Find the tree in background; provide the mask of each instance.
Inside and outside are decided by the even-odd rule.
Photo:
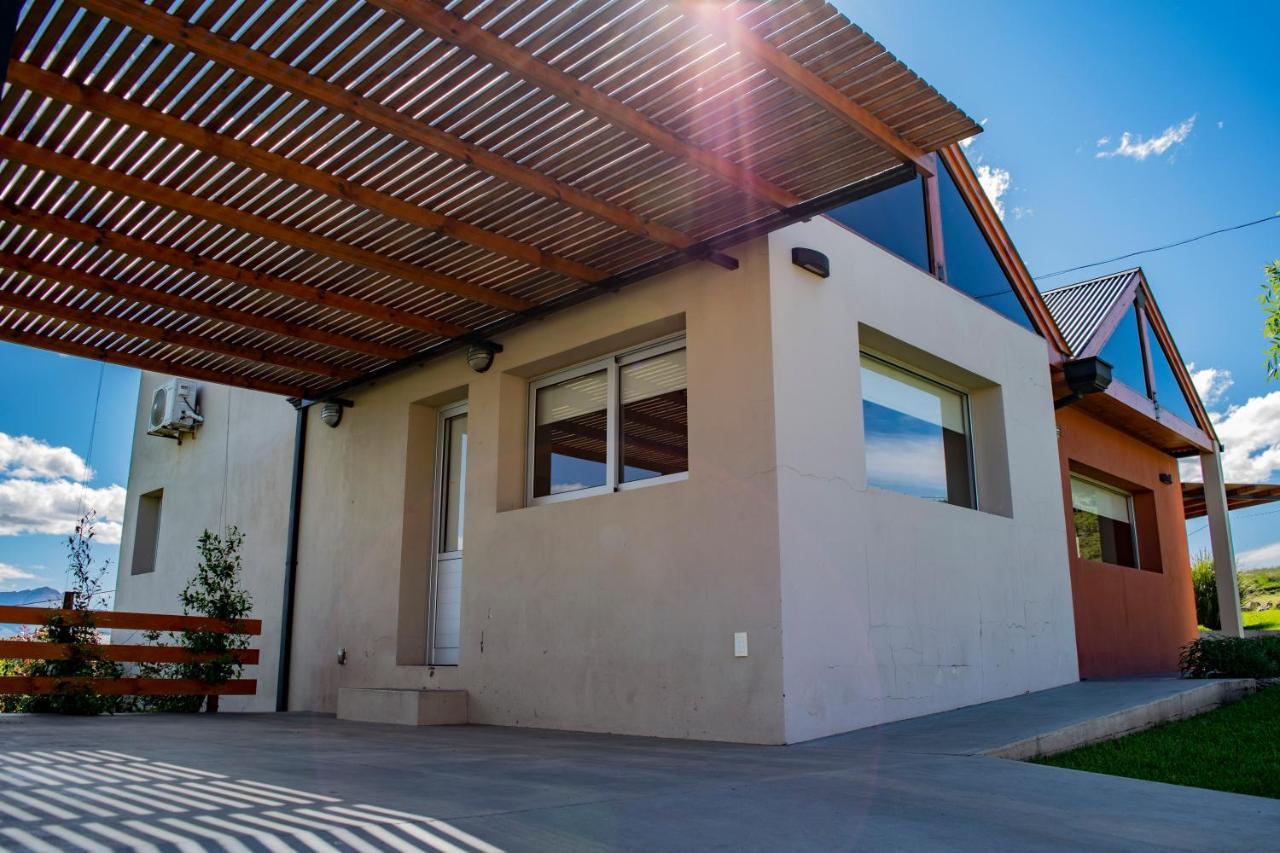
[[[1265,313],[1264,334],[1268,344],[1266,366],[1269,378],[1280,379],[1280,260],[1276,260],[1265,267],[1267,282],[1262,286],[1263,292],[1259,297]]]

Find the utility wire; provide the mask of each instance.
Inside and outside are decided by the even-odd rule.
[[[1239,230],[1274,220],[1280,219],[1280,212],[1272,215],[1252,221],[1219,229],[1164,245],[1132,252],[1112,258],[1057,271],[1039,276],[1034,277],[1036,281],[1043,280],[1078,271],[1108,264],[1146,254],[1162,251],[1191,243],[1220,234]]]

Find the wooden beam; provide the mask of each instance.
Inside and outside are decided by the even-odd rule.
[[[7,605],[1,605],[0,610],[0,624],[41,625],[55,618],[60,619],[65,625],[167,632],[200,631],[227,634],[261,635],[263,622],[258,618],[230,621],[204,616],[161,614],[126,611],[104,611]]]
[[[704,2],[684,2],[682,12],[718,35],[730,46],[764,67],[774,76],[842,120],[861,135],[913,165],[925,176],[934,175],[933,166],[929,161],[924,150],[905,139],[872,112],[854,101],[780,49],[739,22],[732,11]]]
[[[255,50],[137,0],[71,0],[83,8],[156,38],[295,94],[481,170],[514,185],[575,208],[628,231],[681,250],[695,250],[700,257],[714,254],[700,251],[694,238],[592,195],[395,110],[376,101],[358,95]]]
[[[136,103],[48,72],[36,66],[14,60],[9,63],[9,81],[29,90],[258,170],[277,178],[316,190],[332,197],[357,204],[368,210],[402,220],[418,227],[582,281],[595,282],[606,278],[609,273],[434,211],[399,198],[332,175],[280,155]]]
[[[533,303],[478,285],[438,273],[364,249],[282,224],[266,218],[100,166],[90,161],[76,158],[5,136],[0,136],[0,156],[52,173],[146,201],[288,245],[303,249],[435,290],[450,293],[504,310],[517,313],[534,308]],[[470,333],[464,327],[431,320],[438,334],[448,337],[460,337]]]
[[[135,238],[128,235],[0,201],[0,218],[29,227],[158,263],[228,280],[322,306],[437,335],[439,322],[367,300],[344,295],[292,280],[243,268],[230,264]],[[347,336],[333,336],[347,342],[333,344],[354,349],[375,345]]]
[[[393,361],[409,357],[412,351],[327,332],[299,324],[260,316],[244,310],[223,306],[215,303],[115,280],[74,269],[0,251],[0,267],[99,293],[235,324],[246,328],[294,338],[349,351],[356,351]]]
[[[361,371],[332,365],[315,359],[288,355],[257,347],[245,346],[221,340],[212,336],[166,328],[113,316],[99,311],[88,310],[9,291],[0,291],[0,306],[16,309],[92,328],[116,332],[148,340],[162,342],[255,362],[279,366],[340,380],[350,380],[362,375]]]
[[[255,665],[259,663],[260,654],[258,649],[242,649],[230,650],[224,653],[210,652],[193,652],[181,646],[113,643],[96,647],[91,654],[94,659],[119,662],[173,663],[207,663],[220,661],[224,656],[244,665]],[[58,643],[24,640],[0,640],[0,660],[68,660],[75,654],[78,647],[70,643]]]
[[[68,690],[89,689],[100,695],[251,695],[256,692],[256,679],[235,679],[213,684],[194,679],[138,678],[99,678],[83,676],[57,677],[53,676],[2,676],[0,680],[0,695],[49,695]]]
[[[469,51],[500,69],[515,74],[543,90],[570,102],[647,143],[739,189],[780,209],[786,209],[802,202],[799,196],[758,176],[750,170],[719,155],[688,142],[631,107],[601,92],[501,38],[434,3],[417,0],[369,0],[372,4],[443,40]]]
[[[0,328],[0,339],[54,352],[107,362],[154,372],[170,374],[290,397],[305,398],[309,396],[308,388],[267,380],[260,380],[231,373],[188,365],[169,360],[134,354],[57,338],[38,333],[10,328]],[[2,612],[0,621],[5,621]]]

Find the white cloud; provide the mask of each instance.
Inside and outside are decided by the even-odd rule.
[[[1169,127],[1160,135],[1149,139],[1145,139],[1128,131],[1122,133],[1118,146],[1114,150],[1097,152],[1095,157],[1102,158],[1121,156],[1142,161],[1153,155],[1160,155],[1176,144],[1183,142],[1191,134],[1196,118],[1195,114],[1179,124]],[[1110,143],[1110,137],[1104,137],[1098,140],[1098,147],[1102,147]]]
[[[1224,122],[1222,121],[1218,121],[1217,124],[1217,128],[1219,129],[1223,129],[1224,127]]]
[[[1005,207],[1002,199],[1011,186],[1011,177],[1008,170],[993,167],[986,165],[980,165],[975,172],[983,189],[1000,219],[1003,220],[1005,215]]]
[[[1237,554],[1237,565],[1239,569],[1271,568],[1280,565],[1280,541],[1271,544]]]
[[[46,481],[14,478],[0,482],[0,536],[31,534],[69,535],[73,532],[76,523],[84,512],[91,509],[97,512],[96,539],[108,545],[120,542],[126,490],[118,485],[94,488],[66,479]]]
[[[1197,370],[1194,363],[1188,363],[1187,367],[1196,389],[1205,405],[1208,407],[1217,405],[1223,401],[1226,393],[1233,384],[1233,379],[1230,371],[1216,368],[1208,368]]]
[[[1231,405],[1224,411],[1210,411],[1210,417],[1224,447],[1223,456],[1224,473],[1228,482],[1268,482],[1280,472],[1280,391],[1273,391],[1261,396],[1251,397],[1243,404]],[[1193,371],[1193,379],[1207,406],[1224,402],[1224,394],[1233,382],[1230,371],[1211,368]],[[1201,481],[1198,463],[1188,460],[1181,466],[1184,479]]]
[[[35,578],[35,575],[16,566],[5,563],[0,563],[0,589],[5,589],[16,588],[17,581],[23,581]]]
[[[12,436],[0,431],[0,470],[9,476],[21,478],[52,479],[63,478],[78,481],[89,481],[94,473],[83,459],[68,447],[56,447],[30,436]]]

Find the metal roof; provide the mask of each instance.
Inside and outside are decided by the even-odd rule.
[[[707,257],[732,265],[718,250],[739,234],[908,166],[927,170],[927,154],[979,132],[980,127],[825,1],[671,3],[660,0],[543,0],[423,2],[419,0],[27,0],[18,21],[0,107],[0,339],[139,367],[310,398],[499,331],[667,265]]]
[[[1138,267],[1042,292],[1042,298],[1070,347],[1070,354],[1077,355],[1082,352],[1101,326],[1121,296],[1128,289],[1140,272]]]

